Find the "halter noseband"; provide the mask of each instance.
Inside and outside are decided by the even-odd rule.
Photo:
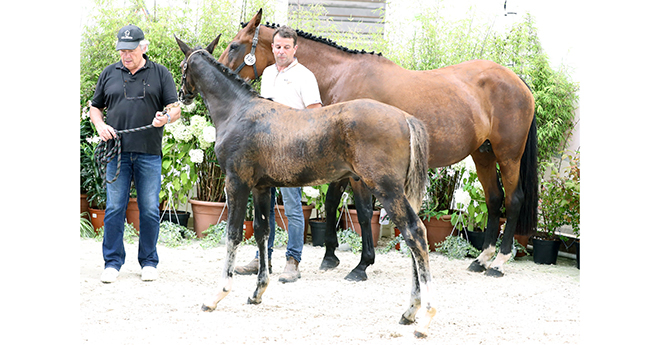
[[[256,66],[256,57],[255,53],[256,47],[258,43],[258,37],[260,26],[257,26],[255,32],[252,42],[251,52],[245,56],[243,61],[239,67],[235,70],[233,72],[237,74],[241,71],[243,67],[247,65],[252,66],[255,78],[254,81],[256,82],[259,77]]]

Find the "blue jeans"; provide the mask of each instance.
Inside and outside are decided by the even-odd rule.
[[[140,225],[139,238],[138,261],[141,267],[149,266],[156,267],[159,261],[156,248],[159,232],[159,194],[161,186],[161,165],[162,159],[160,155],[126,152],[121,155],[120,173],[116,181],[112,183],[106,183],[107,195],[106,211],[104,221],[104,234],[102,250],[106,268],[111,267],[119,270],[125,261],[125,252],[123,240],[124,226],[132,179],[137,191],[137,197]],[[107,179],[112,180],[116,173],[117,165],[116,157],[107,164]]]
[[[281,193],[285,210],[285,214],[288,219],[288,242],[287,246],[286,257],[293,257],[296,261],[301,262],[302,251],[304,242],[304,219],[301,201],[302,192],[300,187],[293,187],[289,188],[280,188]],[[271,188],[271,206],[269,222],[270,228],[270,233],[268,243],[268,255],[269,261],[272,257],[273,247],[276,228],[275,195],[275,187]]]

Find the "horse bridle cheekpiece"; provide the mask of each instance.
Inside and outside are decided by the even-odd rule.
[[[232,71],[237,74],[241,71],[244,66],[252,66],[255,78],[255,82],[259,77],[256,66],[256,57],[255,53],[258,42],[258,38],[260,26],[256,26],[255,33],[253,39],[250,53],[245,56],[243,61],[236,70]]]
[[[188,66],[188,64],[192,56],[196,53],[204,51],[204,49],[200,49],[193,51],[186,59],[183,64],[182,69],[182,77],[181,88],[180,88],[178,97],[180,102],[184,101],[183,100],[184,94],[184,88],[186,84],[186,74]]]

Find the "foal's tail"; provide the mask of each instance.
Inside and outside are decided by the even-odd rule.
[[[428,151],[429,139],[428,134],[423,123],[413,116],[407,115],[406,118],[410,133],[410,161],[407,173],[404,192],[409,203],[417,214],[421,208],[422,201],[425,191],[427,179],[428,161],[429,149]]]

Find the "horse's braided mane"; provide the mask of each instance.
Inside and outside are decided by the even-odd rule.
[[[326,44],[330,46],[348,53],[357,54],[369,54],[374,55],[375,53],[374,51],[368,52],[363,49],[361,50],[350,49],[346,47],[340,45],[330,39],[322,37],[317,36],[303,31],[295,28],[295,30],[298,36],[307,39]],[[272,29],[277,29],[281,25],[273,23],[267,22],[265,24],[261,24]],[[241,27],[245,27],[248,23],[241,22]],[[382,56],[381,51],[375,55]]]
[[[203,50],[201,55],[213,65],[217,67],[224,74],[229,78],[234,80],[238,83],[245,89],[249,91],[253,94],[260,97],[260,96],[254,88],[236,73],[213,57],[208,51],[200,46],[196,46],[193,50]]]

